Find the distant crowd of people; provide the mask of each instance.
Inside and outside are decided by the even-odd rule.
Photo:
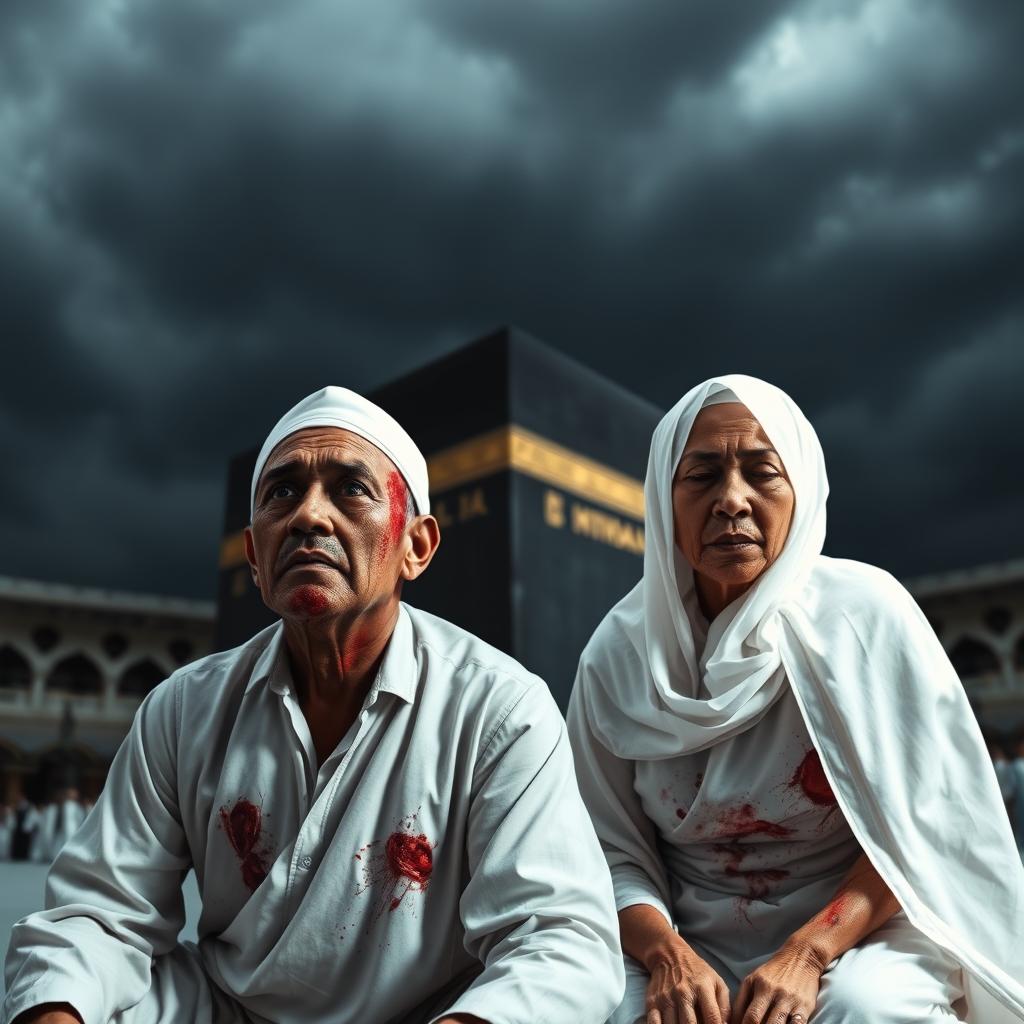
[[[0,804],[0,860],[50,862],[81,824],[92,805],[92,801],[81,799],[77,789],[69,788],[57,794],[53,801],[37,805],[23,796],[13,807]]]
[[[1024,736],[1020,736],[1013,747],[1004,741],[989,740],[989,748],[1001,791],[1014,832],[1018,847],[1024,854]],[[1012,749],[1012,754],[1007,752]]]

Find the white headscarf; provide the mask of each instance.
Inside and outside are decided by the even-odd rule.
[[[704,382],[687,393],[659,423],[652,440],[645,487],[646,546],[643,581],[610,612],[646,669],[646,678],[639,687],[635,673],[619,674],[604,681],[606,699],[595,702],[595,731],[609,749],[621,757],[659,759],[700,750],[748,727],[770,707],[784,682],[779,646],[778,610],[786,600],[799,591],[821,552],[825,534],[825,506],[828,488],[821,448],[813,428],[790,398],[770,384],[744,375],[729,375]],[[684,604],[694,587],[693,571],[674,545],[672,481],[695,418],[703,406],[741,400],[758,420],[781,457],[797,497],[790,532],[781,555],[741,600],[731,604],[712,624],[700,659]],[[711,700],[700,698],[702,684]]]
[[[827,486],[821,449],[813,429],[792,400],[777,388],[750,377],[731,375],[710,379],[690,391],[661,421],[653,437],[645,487],[647,544],[643,580],[608,613],[583,652],[569,711],[570,727],[579,719],[609,752],[627,760],[670,758],[702,749],[754,726],[789,681],[840,808],[858,841],[915,926],[963,964],[971,1024],[1004,1024],[1024,1020],[1024,875],[987,750],[961,684],[933,630],[910,595],[889,574],[863,563],[822,557]],[[674,545],[671,482],[697,412],[728,390],[751,411],[780,455],[795,492],[794,518],[781,554],[748,591],[714,619],[699,660],[685,604],[693,604],[693,573]],[[583,795],[601,780],[580,779]],[[597,827],[622,828],[621,817]],[[602,790],[602,803],[615,798]]]
[[[382,409],[362,396],[344,387],[328,386],[302,399],[280,419],[268,436],[256,460],[251,483],[251,514],[254,509],[257,484],[268,459],[275,447],[287,436],[310,427],[334,426],[350,431],[366,439],[388,456],[402,475],[413,497],[418,514],[429,514],[429,487],[426,461],[413,440],[395,419]]]

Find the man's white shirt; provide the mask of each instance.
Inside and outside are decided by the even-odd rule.
[[[446,621],[404,605],[375,680],[353,727],[321,767],[293,685],[280,622],[235,650],[210,656],[177,672],[147,696],[111,769],[101,799],[56,861],[47,882],[46,907],[15,926],[8,955],[6,1020],[41,1002],[71,1002],[89,1024],[101,1024],[149,995],[153,959],[174,949],[183,921],[182,879],[194,864],[202,900],[198,951],[206,974],[254,1020],[311,1024],[402,1020],[444,993],[449,1012],[475,1014],[495,1024],[604,1021],[622,998],[623,970],[609,872],[577,788],[564,724],[544,683],[513,660]]]

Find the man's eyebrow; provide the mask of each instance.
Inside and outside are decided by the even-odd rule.
[[[692,458],[703,462],[720,461],[722,457],[720,452],[695,450],[695,451],[684,452],[683,458]],[[745,449],[737,451],[737,455],[742,458],[758,457],[762,457],[769,454],[778,456],[778,452],[774,448],[766,447],[768,448]]]
[[[289,477],[304,477],[309,471],[309,464],[299,459],[293,459],[278,465],[264,472],[260,485],[261,490],[268,484]],[[363,461],[358,459],[350,461],[332,459],[320,464],[338,475],[364,477],[376,484],[377,480],[375,475],[370,466]]]

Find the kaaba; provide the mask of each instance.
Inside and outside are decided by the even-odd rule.
[[[642,573],[644,534],[643,480],[651,435],[661,413],[655,406],[517,329],[503,328],[368,395],[405,426],[428,460],[432,511],[441,527],[441,546],[422,578],[404,587],[403,600],[454,622],[510,654],[545,680],[564,711],[581,651],[606,611],[637,582]],[[245,641],[275,618],[261,601],[245,563],[242,531],[249,521],[249,485],[258,446],[230,460],[218,593],[217,646],[221,650]]]

